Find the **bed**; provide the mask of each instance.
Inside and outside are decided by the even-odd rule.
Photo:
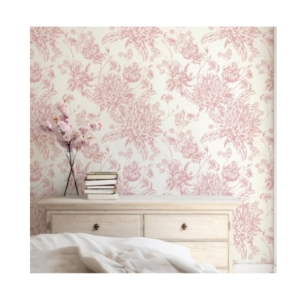
[[[218,273],[217,269],[211,264],[198,264],[191,258],[189,250],[187,247],[159,240],[140,237],[124,238],[116,238],[99,236],[83,233],[59,233],[55,234],[43,234],[30,237],[31,259],[31,273]]]
[[[145,196],[129,195],[120,196],[119,200],[89,200],[83,197],[69,197],[53,196],[39,200],[38,204],[46,208],[47,222],[47,233],[31,237],[31,273],[82,273],[86,272],[107,273],[225,273],[232,272],[232,211],[240,204],[236,199],[228,197],[170,196]]]

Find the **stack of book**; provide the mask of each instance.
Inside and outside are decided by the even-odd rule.
[[[84,192],[87,196],[87,199],[92,200],[117,200],[118,198],[117,188],[118,172],[90,172],[86,174],[85,181],[85,188]]]

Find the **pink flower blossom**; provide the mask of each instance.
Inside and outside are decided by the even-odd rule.
[[[102,123],[96,123],[94,124],[90,124],[91,129],[94,131],[98,130],[96,131],[101,130],[102,126]]]
[[[103,39],[102,42],[104,44],[108,42],[114,42],[122,39],[126,39],[126,45],[132,44],[137,50],[138,54],[142,56],[143,61],[146,61],[148,58],[148,51],[147,46],[151,46],[151,50],[154,46],[154,39],[162,35],[162,33],[160,29],[156,27],[122,27],[116,31],[108,33]]]
[[[48,121],[46,121],[46,125],[41,125],[41,129],[45,132],[53,134],[56,138],[57,142],[65,149],[69,152],[82,149],[83,147],[92,146],[95,141],[92,132],[98,130],[102,129],[102,125],[100,122],[93,124],[87,124],[75,130],[69,122],[69,108],[67,104],[63,103],[58,103],[57,107],[64,117],[58,118],[54,118],[54,124],[52,124]]]
[[[226,138],[223,145],[227,146],[230,142],[233,145],[239,155],[245,160],[247,156],[247,149],[246,144],[252,146],[253,142],[253,138],[257,136],[260,132],[260,128],[259,127],[261,122],[260,118],[263,113],[258,108],[256,104],[251,104],[240,101],[233,101],[230,106],[222,106],[218,103],[218,111],[210,110],[210,117],[217,123],[214,131],[207,132],[201,139],[202,144],[206,141],[212,141],[218,139]]]
[[[140,73],[141,69],[139,68],[137,63],[135,61],[132,65],[124,69],[123,76],[124,79],[129,82],[136,82],[140,79],[141,75]]]
[[[41,169],[40,165],[36,162],[34,162],[30,167],[30,180],[32,181],[36,181],[40,180],[42,176]]]
[[[183,157],[187,158],[191,158],[195,161],[199,162],[199,161],[202,157],[202,153],[200,152],[196,143],[188,142],[190,141],[185,140],[180,147],[180,151],[183,155]]]
[[[254,45],[254,39],[260,35],[261,33],[259,29],[254,27],[221,27],[217,28],[213,28],[214,32],[207,33],[201,40],[202,44],[209,42],[214,42],[218,40],[226,39],[225,43],[225,47],[231,43],[241,57],[244,62],[247,58],[247,50],[246,45],[250,47],[253,51]]]
[[[128,166],[124,168],[123,174],[124,178],[128,180],[129,181],[136,181],[141,177],[141,173],[140,172],[141,168],[139,168],[138,164],[135,160],[133,163]]]
[[[224,80],[231,83],[234,82],[239,81],[237,80],[241,77],[240,76],[239,72],[240,70],[235,62],[232,62],[232,64],[228,66],[223,69],[222,76]]]
[[[238,251],[241,255],[244,260],[247,256],[247,243],[252,248],[254,241],[254,237],[261,231],[260,228],[261,219],[260,215],[264,212],[258,208],[258,202],[256,202],[252,204],[246,203],[242,204],[235,210],[234,215],[234,243]]]
[[[72,144],[72,148],[75,149],[79,150],[83,147],[85,147],[89,145],[89,140],[85,138],[81,137],[78,138],[73,140]]]
[[[95,86],[93,97],[94,102],[98,105],[100,110],[104,110],[105,108],[109,110],[114,110],[122,104],[126,105],[132,100],[133,96],[130,89],[128,88],[127,83],[123,80],[121,76],[116,74],[110,73],[106,76],[103,76],[102,80],[99,83],[99,85]]]
[[[174,100],[173,96],[169,94],[164,94],[161,96],[161,100],[163,100],[167,102],[168,103],[172,100]]]
[[[185,59],[192,59],[194,55],[195,56],[198,52],[198,46],[195,44],[189,43],[187,41],[181,49],[181,51],[180,51]]]
[[[64,117],[68,118],[70,117],[69,106],[67,104],[63,103],[58,103],[57,106],[58,110],[64,115]]]
[[[225,180],[230,181],[235,181],[239,178],[240,174],[239,172],[240,168],[238,168],[237,163],[234,161],[231,162],[231,163],[223,168],[222,175]]]
[[[85,95],[85,91],[86,87],[92,87],[91,83],[94,79],[93,76],[88,74],[88,69],[89,65],[83,70],[82,71],[83,65],[79,62],[76,61],[71,64],[69,64],[71,78],[68,81],[68,88],[72,91],[76,90],[76,89],[80,91],[82,95]]]
[[[190,181],[194,178],[193,177],[187,170],[188,164],[186,164],[182,169],[182,167],[181,163],[177,160],[173,160],[169,161],[163,160],[163,165],[165,165],[168,171],[169,176],[166,181],[167,183],[166,189],[170,190],[174,190],[172,189],[178,190],[182,194],[190,194],[190,192],[187,187],[193,185]]]
[[[118,129],[105,134],[102,140],[103,142],[117,140],[115,139],[126,138],[125,147],[130,143],[133,143],[137,150],[142,156],[145,161],[148,156],[148,144],[150,147],[154,145],[155,139],[161,132],[161,111],[159,110],[157,105],[151,105],[148,101],[144,101],[133,101],[126,106],[121,105],[121,112],[116,119],[116,121],[118,124]],[[147,93],[143,99],[150,98],[151,94]]]
[[[35,62],[30,68],[30,82],[36,82],[40,81],[41,77],[42,79],[42,75],[41,71],[42,71],[39,64]]]
[[[91,126],[86,125],[88,126],[83,126],[78,129],[84,137],[84,135],[87,135],[92,132],[92,130]]]
[[[51,131],[52,127],[52,124],[48,121],[46,121],[47,126]]]
[[[62,36],[63,35],[63,31],[58,27],[31,27],[30,32],[30,42],[31,44],[35,44],[39,52],[43,57],[45,62],[46,61],[50,58],[50,52],[49,48],[55,48],[56,39]]]
[[[87,147],[81,149],[83,150],[81,150],[85,158],[93,159],[94,162],[101,162],[104,158],[104,156],[103,152],[100,152],[99,147],[96,143],[95,143]]]
[[[191,82],[194,78],[190,75],[192,74],[187,74],[187,67],[182,70],[181,64],[177,62],[173,60],[169,67],[169,78],[167,81],[167,89],[171,91],[176,90],[180,92],[181,96],[184,96],[186,88],[191,86]]]
[[[201,175],[198,179],[196,185],[194,185],[193,190],[193,195],[201,195],[212,196],[216,195],[218,196],[222,195],[227,196],[232,196],[232,192],[225,181],[217,174],[211,173],[206,173],[205,175]]]
[[[97,44],[88,43],[87,42],[83,48],[82,48],[81,52],[82,52],[84,57],[87,59],[91,59],[95,57],[95,56],[99,54],[99,48]]]
[[[198,84],[194,86],[192,94],[192,101],[199,106],[200,110],[206,109],[206,111],[213,111],[217,109],[221,106],[226,106],[233,97],[230,90],[227,86],[226,82],[225,82],[216,74],[209,74],[202,77]]]

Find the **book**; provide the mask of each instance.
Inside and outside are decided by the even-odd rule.
[[[85,189],[84,192],[86,194],[114,194],[116,193],[116,189]]]
[[[92,175],[115,175],[119,174],[115,171],[92,171],[85,174]]]
[[[89,186],[84,187],[87,189],[116,189],[116,185],[93,185]]]
[[[114,194],[109,195],[105,194],[87,194],[87,199],[90,200],[117,200],[119,197],[118,193],[116,193]]]
[[[85,179],[85,185],[87,186],[104,185],[116,185],[117,183],[117,179],[107,179],[95,180],[91,180]]]
[[[86,174],[86,178],[89,179],[117,179],[118,175],[118,173],[116,172],[90,172]]]

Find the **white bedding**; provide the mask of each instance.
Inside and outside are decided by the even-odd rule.
[[[165,242],[160,240],[140,237],[126,238],[117,238],[97,236],[83,233],[61,233],[57,234],[43,234],[30,237],[31,255],[31,273],[139,273],[218,273],[215,267],[209,264],[197,264],[192,259],[188,248],[184,246]]]

